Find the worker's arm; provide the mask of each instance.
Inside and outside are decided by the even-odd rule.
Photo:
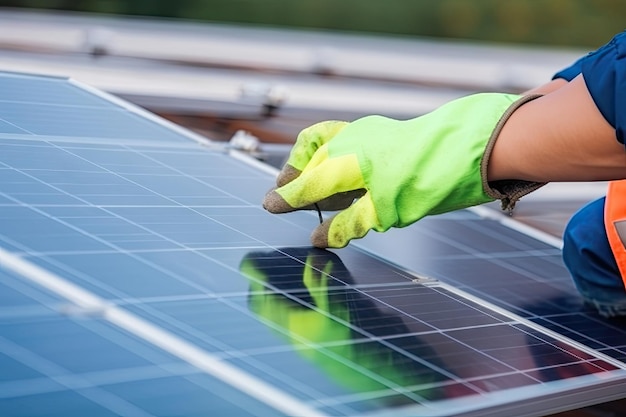
[[[540,86],[527,91],[522,94],[526,95],[535,94],[544,95],[555,91],[563,87],[568,84],[568,80],[561,78],[556,78],[547,83]]]
[[[478,94],[453,101],[424,116],[409,121],[399,121],[376,116],[363,118],[354,122],[324,122],[307,129],[299,137],[288,162],[278,178],[279,188],[268,192],[263,206],[274,214],[312,207],[316,203],[327,209],[340,210],[339,214],[316,228],[312,236],[313,244],[320,247],[343,247],[352,239],[362,237],[370,230],[384,231],[392,227],[404,227],[427,215],[442,213],[498,199],[511,208],[517,199],[546,182],[607,180],[626,178],[626,153],[622,144],[617,142],[614,129],[598,110],[588,92],[583,77],[579,76],[569,83],[544,96],[531,100],[503,94]]]
[[[626,31],[617,34],[606,44],[582,57],[554,74],[552,81],[529,91],[524,94],[541,94],[545,96],[519,109],[510,119],[498,138],[489,167],[489,179],[520,178],[542,181],[587,181],[621,179],[626,177],[626,157],[624,149],[625,111],[624,91],[626,68],[623,51],[626,45]]]
[[[521,179],[540,182],[609,180],[626,178],[626,153],[623,145],[616,140],[615,130],[602,116],[588,92],[582,74],[554,91],[519,108],[508,120],[497,139],[489,164],[488,177],[489,181],[505,179]]]
[[[323,222],[312,234],[313,245],[320,247],[343,247],[353,239],[362,237],[370,230],[385,231],[392,227],[404,227],[428,215],[442,213],[499,199],[510,209],[521,196],[544,184],[519,181],[501,181],[489,184],[487,175],[491,150],[511,114],[535,98],[495,93],[484,93],[469,96],[449,102],[429,114],[410,120],[395,120],[379,116],[369,116],[350,123],[333,121],[320,123],[304,130],[299,136],[287,162],[277,180],[278,188],[269,192],[264,199],[264,207],[271,212],[278,213],[311,208],[316,204],[323,209],[340,210],[336,216]],[[506,170],[495,170],[495,174],[507,174]]]
[[[264,207],[274,213],[319,207],[340,211],[338,215],[323,222],[312,234],[312,242],[319,247],[343,247],[352,239],[363,237],[370,230],[384,231],[392,227],[403,227],[427,216],[500,199],[505,207],[512,208],[517,199],[547,182],[626,179],[626,153],[624,149],[626,138],[626,100],[623,89],[626,84],[626,59],[621,51],[626,48],[626,32],[622,32],[601,48],[581,58],[572,65],[556,74],[552,82],[528,92],[542,95],[534,98],[500,94],[480,94],[453,101],[426,115],[405,122],[379,117],[368,117],[352,122],[324,122],[304,130],[298,138],[287,163],[278,177],[277,187],[265,196]]]

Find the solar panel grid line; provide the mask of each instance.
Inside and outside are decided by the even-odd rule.
[[[552,263],[557,263],[551,255],[561,255],[561,248],[554,248],[530,249],[521,244],[517,253],[512,256],[542,256]],[[478,224],[469,221],[466,225],[470,230],[474,230],[482,233],[495,241],[502,241],[503,237],[495,231],[488,228],[486,229],[478,226]],[[524,235],[542,243],[549,245],[549,244],[531,235],[525,234]],[[508,243],[514,247],[517,247],[515,240]],[[509,226],[504,225],[508,229],[518,231]],[[516,220],[512,223],[521,223]]]
[[[183,172],[172,167],[170,167],[155,159],[145,154],[141,154],[142,156],[147,158],[173,171],[182,176],[198,182],[209,187],[213,188],[225,193],[230,196],[240,201],[248,207],[250,204],[244,200],[239,198],[232,194],[231,194],[224,190],[220,189],[205,181],[196,177],[191,176]],[[135,149],[128,149],[133,152],[138,153]],[[162,196],[166,199],[168,197]]]
[[[146,300],[141,300],[141,309],[147,311],[154,318],[159,318],[179,331],[183,331],[186,337],[191,336],[197,340],[205,341],[221,350],[217,353],[211,353],[212,356],[218,360],[230,360],[238,358],[244,359],[251,365],[267,374],[272,374],[277,377],[279,372],[274,369],[266,367],[262,362],[249,360],[252,355],[263,353],[257,350],[245,352],[234,351],[231,347],[222,343],[218,340],[204,333],[200,332],[183,322],[178,321],[171,317],[160,313],[157,309],[146,307]],[[300,400],[303,404],[308,404],[313,408],[319,407],[320,404],[330,405],[332,403],[320,393],[307,386],[304,382],[293,376],[288,374],[281,374],[280,379],[301,393],[306,393],[309,397],[315,399],[306,401]],[[230,296],[220,295],[215,295],[213,298],[240,311],[244,314],[251,315],[249,311],[241,309],[236,305],[228,301]],[[345,407],[343,404],[338,404],[338,410]],[[272,350],[268,349],[264,353],[272,352]],[[274,349],[278,353],[282,351]]]
[[[439,283],[440,287],[448,291],[459,295],[477,304],[482,305],[504,316],[511,318],[511,320],[520,322],[526,326],[582,351],[605,361],[618,368],[626,371],[626,364],[602,353],[585,345],[564,336],[556,332],[550,330],[523,317],[515,315],[507,310],[487,302],[466,292],[461,289],[443,283]]]
[[[138,382],[151,379],[160,378],[172,373],[182,376],[194,375],[202,372],[191,365],[169,364],[161,364],[157,367],[151,366],[128,368],[121,370],[86,372],[78,376],[68,372],[63,375],[57,375],[53,377],[63,385],[51,385],[49,377],[42,377],[37,380],[31,379],[24,381],[12,381],[8,383],[0,383],[0,398],[6,398],[47,394],[61,391],[66,388],[77,390],[88,388],[95,388],[121,382]],[[7,352],[6,345],[2,345],[2,351]]]
[[[278,293],[287,298],[340,324],[356,332],[360,335],[362,341],[375,341],[385,345],[387,343],[384,339],[374,334],[367,332],[352,323],[341,318],[333,315],[313,304],[304,301],[298,297],[297,293],[284,291],[269,284],[263,284],[268,289],[264,292],[270,291]],[[339,277],[328,275],[328,277],[341,284],[330,284],[328,288],[332,291],[333,287],[338,286],[340,289],[346,286],[365,297],[370,298],[370,296],[362,290],[375,288],[378,286],[369,285],[356,287],[344,281]],[[455,380],[459,380],[456,376],[441,368],[439,368],[428,362],[424,361],[420,357],[415,357],[414,359],[450,378]],[[276,326],[271,322],[264,320],[268,326],[273,327],[278,331],[283,332],[286,330]],[[245,314],[250,314],[249,311],[242,309],[234,303],[232,307],[238,309]],[[298,259],[293,257],[285,252],[285,256],[292,259],[296,262],[303,263]],[[327,274],[325,271],[313,267],[311,267],[321,274]],[[359,338],[353,338],[351,342],[359,343]],[[397,350],[394,345],[389,344],[390,350]],[[386,304],[389,309],[396,310],[394,306]],[[306,339],[302,339],[303,344],[310,344]],[[418,317],[411,317],[412,320],[421,321]],[[331,346],[333,343],[325,343],[325,346]],[[383,285],[384,288],[390,288],[390,285]],[[222,297],[227,299],[226,294],[221,294]],[[432,332],[437,332],[437,328],[433,328]],[[425,325],[429,326],[429,323],[421,322]],[[395,284],[398,286],[405,286],[402,284]],[[247,294],[253,295],[252,291]],[[342,342],[335,342],[338,344]]]
[[[93,314],[95,311],[92,311]],[[87,313],[89,313],[88,311]]]
[[[465,297],[464,293],[460,290],[455,288],[457,292],[451,291],[447,287],[454,288],[436,279],[429,279],[423,283],[419,281],[417,283],[435,291],[436,291],[445,296],[455,300],[462,305],[465,305],[480,312],[485,315],[492,318],[498,322],[496,323],[506,323],[504,318],[508,319],[512,323],[518,321],[515,315],[511,316],[503,315],[496,310],[492,305],[482,301],[479,303],[469,297]],[[459,300],[458,298],[452,297],[450,293],[456,294],[462,297],[464,300]],[[471,328],[467,326],[460,326],[462,327],[451,328],[457,330]],[[479,310],[478,311],[477,306],[485,307]],[[443,289],[446,291],[439,291],[439,289]],[[505,317],[497,317],[501,315]],[[472,305],[473,302],[476,305]],[[498,325],[494,323],[493,325]]]
[[[126,251],[118,251],[122,253]],[[184,249],[187,250],[189,248]]]
[[[72,108],[72,107],[77,108],[102,109],[106,107],[102,105],[95,105],[82,103],[78,104],[66,103],[62,103],[44,102],[36,101],[22,100],[16,99],[18,100],[0,100],[0,103],[9,103],[12,105],[18,104],[22,105],[39,105],[43,104],[51,108],[63,108],[67,107]],[[131,109],[121,108],[116,109],[111,109],[111,111],[119,112],[123,112],[132,111]],[[32,132],[28,133],[36,134]]]
[[[140,139],[160,139],[157,130],[171,142],[196,142],[211,147],[215,145],[212,141],[158,117],[138,107],[113,96],[70,79],[32,76],[19,77],[14,75],[3,73],[0,83],[2,83],[3,97],[9,105],[3,105],[3,119],[10,123],[19,127],[22,132],[27,131],[34,135],[52,135],[56,132],[71,131],[67,126],[75,125],[76,129],[85,133],[81,136],[99,136],[98,133],[110,139],[128,137],[119,129],[112,135],[113,131],[104,132],[110,128],[116,129],[120,126],[112,126],[101,119],[100,113],[112,112],[121,116],[121,120],[130,121],[125,127]],[[55,113],[59,118],[66,117],[65,109],[85,113],[83,118],[77,118],[72,121],[68,120],[66,126],[54,126],[55,120],[50,114]],[[18,113],[24,107],[38,107],[37,116],[25,119]],[[79,123],[87,123],[91,117],[99,124],[101,129],[88,130],[91,126],[79,126]],[[45,131],[38,131],[28,128],[28,124],[32,126]],[[67,97],[61,98],[60,91],[65,93]],[[24,96],[32,98],[32,100],[24,100]],[[48,123],[47,127],[41,124],[42,121]],[[19,120],[23,123],[17,123],[13,120]],[[30,84],[37,84],[35,88]],[[159,127],[168,127],[160,130]],[[146,132],[154,134],[145,135]]]
[[[207,147],[214,147],[223,148],[224,144],[219,144],[210,140],[206,137],[198,134],[188,129],[183,128],[178,125],[158,116],[112,94],[110,94],[74,79],[69,78],[68,82],[96,96],[100,97],[125,109],[130,112],[140,115],[142,117],[176,132],[181,135]]]
[[[414,355],[409,355],[413,360],[426,366],[449,378],[453,381],[464,383],[468,380],[466,379],[462,379],[445,369],[439,367],[434,364]],[[370,340],[375,340],[382,344],[387,346],[392,350],[397,350],[396,346],[386,340],[376,336],[375,334],[367,333],[363,334]],[[413,320],[421,322],[427,326],[432,327],[432,333],[438,333],[440,334],[451,331],[458,330],[461,328],[446,329],[445,332],[437,328],[415,316],[407,315]],[[384,303],[381,303],[391,310],[401,314],[405,315],[404,311],[390,304],[382,302]],[[476,350],[464,343],[460,342],[460,344],[467,347],[472,350]],[[430,332],[420,332],[415,335],[424,335]],[[505,366],[509,367],[507,363],[497,360]],[[362,334],[363,330],[357,328]],[[433,285],[429,285],[429,288],[433,288]],[[347,324],[352,327],[350,323]]]
[[[180,206],[180,204],[175,202],[175,201],[172,202],[175,204],[176,204]],[[199,180],[199,182],[202,182],[200,183],[207,184],[204,182]],[[152,192],[154,191],[151,190],[145,189]],[[168,197],[163,196],[163,198],[167,198]],[[141,186],[139,183],[138,186]],[[21,172],[26,172],[24,171],[23,171]],[[33,177],[31,178],[36,178],[34,177]],[[58,191],[63,191],[61,190],[60,190]],[[235,196],[232,197],[235,198]],[[122,176],[121,178],[123,178]],[[132,182],[131,180],[130,182]]]
[[[29,364],[34,369],[39,370],[51,380],[56,382],[65,387],[74,390],[80,390],[80,394],[90,400],[120,415],[142,417],[151,417],[152,415],[120,398],[110,394],[94,386],[89,382],[84,380],[79,376],[73,375],[68,378],[55,376],[58,372],[64,370],[55,365],[36,357],[18,346],[7,341],[0,337],[0,350],[23,363]],[[85,389],[87,388],[96,388],[94,389]]]
[[[567,314],[563,314],[550,316],[551,317],[544,317],[546,316],[541,317],[543,321],[553,324],[555,327],[560,328],[566,329],[566,327],[551,319],[551,318],[564,317],[571,317],[571,314]],[[588,337],[584,333],[574,330],[570,330],[572,334],[576,335],[580,337]],[[600,341],[596,341],[601,347],[595,349],[607,348],[611,345]],[[596,320],[598,325],[603,324],[600,320]],[[538,318],[536,317],[530,317],[533,318]],[[544,327],[546,326],[541,326]]]
[[[382,389],[377,391],[374,390],[370,391],[343,395],[325,399],[326,403],[333,406],[342,406],[347,403],[372,400],[379,400],[390,396],[391,389]],[[416,415],[422,415],[419,412],[424,412],[423,408],[429,404],[427,400],[412,393],[412,391],[426,391],[430,389],[442,388],[442,387],[454,385],[454,382],[446,382],[437,384],[431,383],[427,383],[416,385],[393,388],[393,390],[403,394],[410,398],[420,398],[422,406],[421,408]],[[371,417],[378,416],[379,412],[373,411],[374,412],[361,413],[358,415]],[[349,415],[353,415],[351,412]]]
[[[301,380],[298,376],[290,372],[279,371],[266,365],[262,362],[257,360],[251,360],[251,356],[275,352],[281,354],[284,350],[267,348],[264,352],[260,350],[244,352],[235,352],[226,350],[221,354],[215,356],[225,359],[232,359],[236,358],[245,359],[248,364],[267,375],[271,375],[276,378],[280,378],[282,382],[287,384],[302,395],[306,395],[306,398],[300,398],[299,401],[319,411],[320,405],[328,407],[332,406],[335,412],[340,412],[340,415],[351,415],[354,411],[346,406],[344,401],[338,398],[325,396],[323,393],[307,385],[306,381]],[[390,389],[386,389],[381,396],[388,396]],[[311,344],[308,344],[308,348],[322,348]],[[380,379],[379,375],[371,374],[375,379]],[[380,381],[384,383],[389,383],[389,381]],[[402,387],[395,387],[399,390]],[[362,394],[357,394],[355,398]]]
[[[496,252],[493,257],[490,253],[482,253],[468,245],[445,236],[437,235],[435,231],[425,230],[421,232],[447,243],[452,246],[462,249],[464,253],[463,257],[470,256],[474,259],[487,259],[495,263],[499,263],[507,268],[513,267],[499,262],[505,258],[530,256],[537,257],[541,256],[549,259],[555,254],[550,248],[549,250],[537,249],[530,250],[523,248],[513,251],[509,251],[508,255],[504,252]],[[497,240],[502,238],[499,236],[493,236]],[[455,259],[453,254],[451,259]],[[471,224],[467,226],[472,228]],[[514,245],[515,245],[515,242],[510,242]],[[521,272],[524,274],[527,272],[523,271]],[[521,271],[518,267],[517,271]]]
[[[100,312],[108,308],[108,304],[92,294],[73,285],[69,285],[62,280],[56,278],[46,271],[24,261],[0,247],[0,263],[22,276],[40,276],[44,279],[47,278],[48,285],[47,287],[55,293],[70,300],[87,311]]]
[[[55,251],[50,250],[46,251],[37,251],[25,249],[22,251],[18,250],[13,253],[19,256],[27,256],[41,258],[53,256],[78,255],[97,255],[116,254],[120,252],[113,249],[107,250]],[[124,252],[130,254],[150,254],[161,253],[184,252],[204,252],[214,250],[214,247],[206,246],[208,247],[195,247],[192,249],[187,248],[149,249],[125,249]],[[249,250],[262,249],[266,249],[266,246],[254,245],[243,245],[241,246],[220,246],[219,249],[245,249]],[[4,240],[6,239],[0,236],[0,240]],[[388,286],[382,284],[380,286]],[[368,284],[373,286],[373,284]]]
[[[63,125],[70,120],[63,120],[72,109],[65,105],[57,108],[42,104],[36,109],[31,109],[39,114],[38,117],[13,122],[16,118],[23,117],[23,113],[29,109],[29,105],[25,104],[20,107],[13,103],[9,106],[5,105],[3,121],[20,126],[20,132],[12,132],[22,134],[25,138],[30,138],[46,136],[62,138],[85,136],[92,125],[100,125],[101,129],[94,136],[101,139],[108,138],[110,142],[117,139],[126,140],[136,135],[136,139],[144,141],[155,135],[155,140],[162,140],[169,141],[175,137],[173,132],[161,132],[164,136],[158,137],[158,126],[150,122],[140,119],[138,115],[132,112],[107,109],[103,110],[96,108],[91,108],[82,106],[77,108],[82,110],[83,114],[77,115],[82,124],[73,123],[74,130],[66,131]],[[128,130],[128,135],[120,137],[118,130]],[[109,119],[118,123],[107,124]],[[16,114],[7,113],[7,108]],[[178,138],[180,142],[188,139]]]
[[[9,341],[4,338],[0,337],[0,351],[4,354],[30,366],[33,369],[38,370],[50,380],[58,382],[62,386],[74,390],[81,390],[81,395],[122,415],[143,416],[149,415],[142,410],[100,389],[90,381],[86,380],[83,376],[69,373],[58,365],[48,361]],[[37,394],[37,390],[41,391],[45,393],[58,390],[59,388],[46,387],[45,380],[39,380],[45,385],[41,386],[37,386],[36,381],[29,380],[28,383],[23,385],[21,392],[19,383],[12,382],[8,388],[0,391],[0,397],[10,398],[14,395],[30,395]]]
[[[18,126],[15,124],[11,122],[0,118],[0,122],[1,121],[6,124],[7,124],[16,129],[19,131],[22,131],[26,133],[27,134],[34,135],[34,133],[29,131],[28,130]]]
[[[449,328],[444,331],[440,329],[433,330],[432,333],[439,333],[443,334],[460,330],[478,330],[486,326],[466,326],[468,327]],[[509,312],[507,315],[511,322],[499,322],[490,326],[511,325],[521,322],[521,318],[514,317]],[[471,350],[481,353],[485,353],[485,351],[479,350],[464,342],[457,340],[457,342]],[[473,301],[480,305],[484,306],[491,309],[493,307],[488,305],[485,302],[474,297]],[[500,363],[504,366],[511,369],[511,371],[515,371],[515,369],[505,362],[497,358],[493,358],[496,362]],[[448,287],[444,284],[431,284],[428,286],[436,291],[438,287],[442,289]],[[455,289],[454,293],[463,296],[460,290]],[[461,303],[471,307],[472,306],[468,303],[461,301]],[[473,378],[465,378],[464,381],[471,381]],[[420,332],[419,335],[424,335],[429,332]],[[538,379],[537,382],[541,382]]]
[[[551,277],[545,278],[536,274],[531,270],[526,270],[528,263],[522,266],[511,263],[510,259],[523,258],[526,250],[522,248],[519,250],[511,251],[511,256],[507,257],[504,252],[499,252],[500,256],[491,257],[483,253],[479,253],[480,249],[474,248],[451,237],[439,234],[436,229],[432,230],[427,228],[420,230],[420,233],[429,237],[436,241],[446,242],[450,247],[459,248],[463,254],[471,255],[467,260],[473,262],[477,260],[485,260],[491,265],[496,265],[501,267],[503,271],[510,271],[515,273],[521,277],[527,278],[533,282],[540,282],[544,283],[549,287],[555,287],[558,283],[554,281]],[[550,264],[559,265],[552,248],[545,250],[534,250],[526,254],[534,260],[541,259],[546,259]],[[449,278],[444,270],[429,273],[435,278]],[[471,284],[459,281],[454,282],[460,287],[470,288]],[[494,236],[495,242],[506,238],[506,236]],[[515,242],[507,242],[507,244],[515,244]],[[439,259],[435,257],[429,258],[433,260]],[[449,260],[445,256],[440,259]],[[557,258],[560,262],[560,253]],[[474,289],[479,291],[477,285]],[[541,252],[544,256],[538,256]],[[456,255],[452,255],[452,260]]]
[[[525,251],[518,251],[514,253],[508,252],[495,252],[488,254],[490,255],[479,253],[457,254],[449,254],[451,255],[442,254],[441,259],[445,258],[446,260],[453,261],[461,261],[475,259],[497,259],[499,258],[504,259],[534,257],[539,258],[550,258],[559,253],[543,250],[529,250]],[[437,257],[432,257],[432,259],[437,259]]]
[[[187,208],[190,206],[185,206],[179,203],[173,199],[148,188],[123,176],[112,171],[102,166],[95,164],[95,165],[102,169],[102,170],[120,178],[148,191],[148,192],[153,193],[163,198],[163,199],[171,201],[174,207],[183,207]],[[214,188],[213,186],[204,182],[200,180],[196,180],[199,182],[212,188]],[[75,155],[75,156],[84,160],[90,163],[94,163],[84,158]],[[152,204],[150,207],[154,207]],[[230,195],[235,198],[237,197]],[[86,202],[86,200],[85,203],[90,204]]]
[[[553,328],[560,329],[565,333],[570,334],[569,338],[577,338],[573,340],[581,341],[584,340],[593,341],[594,349],[602,353],[611,350],[621,350],[618,346],[611,345],[602,341],[593,338],[583,332],[574,330],[569,327],[564,326],[552,320],[548,317],[543,317],[541,322],[545,325],[537,324],[545,328],[547,324],[551,324]],[[622,345],[622,355],[626,354],[626,345]],[[613,358],[621,363],[625,363],[624,359]],[[605,325],[603,322],[598,321],[597,325]],[[572,316],[570,314],[562,316]],[[606,352],[605,355],[610,356]]]
[[[166,271],[169,274],[175,279],[180,279],[184,282],[188,283],[200,291],[200,294],[196,295],[157,297],[142,298],[141,301],[146,302],[150,302],[184,300],[192,300],[197,299],[201,300],[222,298],[227,299],[230,297],[241,296],[243,293],[225,293],[215,294],[208,292],[206,288],[194,285],[183,278]],[[117,297],[108,301],[109,303],[117,305],[131,304],[140,301],[136,298],[125,298],[125,294],[102,284],[100,286]],[[90,277],[77,271],[72,271],[66,266],[62,264],[56,265],[62,270],[67,271],[80,278],[82,277],[86,282],[90,282]],[[93,306],[89,303],[87,306],[83,306],[82,314],[98,313],[100,310],[97,306]],[[25,249],[24,253],[27,257],[40,256]],[[216,260],[215,262],[227,268],[235,270],[235,269]],[[55,261],[47,259],[49,263],[54,265]],[[92,301],[90,297],[84,298],[87,302]],[[12,252],[13,256],[20,256],[19,253]],[[126,251],[116,251],[113,253],[123,253]],[[208,259],[214,260],[213,257]],[[46,259],[45,255],[42,259]]]
[[[219,349],[219,352],[212,354],[216,357],[226,359],[240,357],[246,357],[253,353],[264,353],[279,352],[280,350],[275,347],[268,347],[255,350],[248,350],[245,354],[235,350],[230,346],[207,334],[197,330],[190,325],[160,312],[158,309],[147,307],[146,304],[157,302],[168,302],[173,301],[169,298],[165,299],[161,298],[156,300],[131,300],[120,302],[116,300],[116,305],[123,306],[125,303],[128,306],[141,303],[138,307],[148,313],[154,318],[159,318],[164,322],[189,336],[191,336],[196,340],[200,340],[206,342]],[[244,294],[220,294],[218,295],[208,295],[192,298],[186,297],[182,299],[186,301],[192,300],[205,300],[212,299],[223,303],[231,308],[251,317],[254,317],[250,312],[241,308],[237,304],[227,301],[231,298],[236,297],[240,297]],[[270,327],[274,327],[271,323],[265,323]],[[275,327],[277,331],[281,331],[282,329]]]
[[[148,369],[148,374],[142,370],[137,368],[113,371],[108,370],[104,371],[104,380],[101,376],[103,371],[98,372],[80,373],[77,378],[72,374],[66,372],[56,375],[56,379],[64,381],[74,390],[87,389],[93,385],[110,384],[118,384],[124,381],[141,381],[142,377],[148,377],[152,376],[152,379],[164,378],[163,371],[172,372],[172,371],[178,375],[193,375],[190,370],[195,369],[195,374],[202,372],[188,364],[181,372],[181,366],[177,364],[159,364],[159,368],[152,367]],[[40,378],[37,380],[30,379],[26,383],[29,390],[20,393],[26,396],[44,394],[47,392],[59,392],[59,386],[52,387]],[[0,391],[0,395],[10,400],[12,391],[19,396],[20,392],[15,392],[11,390]],[[124,413],[116,412],[115,415],[145,415],[145,413],[140,414],[134,413]],[[27,287],[29,293],[34,293],[32,287]],[[33,385],[40,387],[40,392],[34,391],[35,387]],[[78,320],[77,324],[85,323],[85,320]],[[19,285],[23,291],[25,285]],[[42,387],[38,382],[44,383]],[[53,414],[55,410],[49,410]],[[18,383],[11,386],[21,385]],[[10,280],[7,284],[11,284]]]
[[[240,151],[236,149],[230,149],[227,154],[234,159],[243,162],[247,166],[255,170],[260,173],[270,174],[271,178],[275,178],[278,174],[280,170],[273,166],[263,162],[253,157],[246,153]],[[310,211],[304,212],[314,218],[318,217],[317,213]]]
[[[397,347],[384,339],[373,334],[365,331],[361,328],[356,326],[351,323],[333,315],[319,308],[314,304],[305,303],[300,299],[280,290],[276,288],[281,294],[287,298],[289,298],[311,310],[315,311],[320,314],[326,316],[330,319],[358,333],[369,341],[375,341],[386,346],[392,350],[397,351]],[[446,370],[437,366],[434,364],[416,356],[412,356],[411,359],[449,378],[454,381],[463,382],[460,378]],[[301,341],[306,344],[310,344],[307,339],[302,339]],[[412,317],[412,319],[419,321],[419,318]],[[285,329],[277,328],[278,331],[283,331]],[[358,292],[361,291],[357,288],[353,288]],[[396,386],[395,388],[401,390],[401,387]],[[388,305],[389,308],[396,309],[392,306]],[[267,324],[273,326],[271,322]],[[323,348],[323,346],[317,346],[319,348]],[[342,357],[338,359],[342,362]],[[317,347],[312,344],[311,347]],[[292,337],[298,337],[297,335]],[[338,278],[332,277],[334,279]]]
[[[204,290],[203,288],[194,283],[189,282],[185,278],[172,273],[140,257],[138,257],[134,254],[103,239],[85,232],[85,231],[59,219],[55,218],[50,218],[54,221],[57,221],[72,229],[106,245],[110,247],[114,250],[114,253],[126,254],[136,259],[140,262],[148,264],[158,270],[162,271],[176,279],[200,290]],[[185,247],[179,243],[170,239],[169,240],[174,244],[179,246],[186,250],[190,250],[190,248]],[[48,214],[33,207],[29,207],[33,210],[45,216]]]
[[[129,220],[115,213],[100,207],[107,213],[117,217],[132,224],[137,227],[145,230],[150,233],[154,234],[170,242],[176,246],[179,246],[186,250],[190,250],[193,248],[186,247],[179,242],[173,240],[163,235],[156,233],[152,230]],[[117,252],[126,253],[132,256],[133,254],[98,237],[88,234],[72,225],[59,219],[52,219],[62,223],[66,226],[85,234],[90,237],[104,244],[113,248]],[[206,215],[189,207],[178,204],[174,206],[185,207],[185,208],[195,212],[201,216],[206,217],[215,222],[240,233],[244,233],[239,230]],[[30,207],[34,210],[45,216],[48,214],[34,207]],[[68,194],[63,190],[50,184],[46,184],[56,189],[60,192]],[[169,200],[176,204],[177,202],[164,195],[160,195],[165,199]],[[91,203],[78,197],[76,197],[87,205],[91,206]],[[26,175],[39,182],[39,179],[27,173],[23,173]],[[13,200],[17,203],[23,204],[9,196],[4,195],[9,199]],[[255,238],[249,235],[245,236],[251,239],[256,240]],[[154,191],[146,188],[147,191],[154,193]],[[109,171],[103,167],[99,167],[106,171]],[[144,262],[141,258],[137,258],[141,261]],[[258,244],[262,244],[260,240]],[[145,188],[139,184],[140,187]],[[122,178],[126,180],[123,176]]]
[[[104,167],[96,165],[100,168],[117,176],[125,180],[135,184],[145,189],[150,192],[154,193],[166,199],[171,201],[181,207],[189,208],[193,210],[193,207],[180,205],[175,200],[144,187],[140,184],[138,184],[118,174],[111,171]],[[140,153],[139,154],[160,164],[166,168],[178,173],[184,176],[192,179],[204,185],[214,188],[214,186],[200,179],[185,174],[180,171],[161,163],[161,162],[143,154]],[[241,231],[233,228],[226,224],[220,222],[212,217],[212,220],[226,227],[228,227],[236,231],[241,233]],[[236,199],[241,201],[249,206],[249,203],[246,202],[231,194],[220,189],[220,191],[224,192],[228,195]],[[197,211],[197,213],[204,216],[203,213]],[[248,235],[246,236],[250,238],[255,239]]]
[[[558,254],[553,248],[532,248],[520,243],[519,245],[513,240],[506,240],[507,236],[502,236],[495,233],[488,237],[493,238],[493,243],[504,242],[511,248],[504,249],[498,248],[494,248],[494,257],[499,258],[507,256],[512,257],[518,257],[531,255],[534,256],[548,256]],[[478,259],[491,259],[491,252],[487,253],[481,252],[479,248],[472,247],[468,242],[462,242],[458,239],[454,239],[453,236],[441,235],[436,235],[436,229],[431,230],[427,228],[420,230],[421,233],[438,240],[446,243],[451,246],[461,250],[461,254],[452,254],[449,256],[454,256],[467,257],[468,255]],[[483,219],[468,221],[463,223],[464,228],[477,230],[473,223],[480,223]],[[489,229],[478,228],[483,233],[489,233]]]
[[[217,376],[223,381],[230,384],[244,392],[290,415],[307,416],[315,417],[323,415],[273,387],[215,358],[207,352],[198,348],[152,324],[135,316],[59,277],[24,260],[20,259],[0,248],[0,265],[26,278],[67,299],[71,302],[86,309],[92,314],[96,312],[100,316],[113,324],[134,334],[208,373]]]
[[[563,243],[562,239],[523,223],[510,216],[504,216],[500,213],[495,212],[494,210],[484,206],[477,206],[473,207],[467,208],[468,211],[475,213],[482,218],[495,220],[507,228],[517,231],[525,235],[558,249],[563,248]]]
[[[534,413],[537,413],[533,415],[538,415],[540,414],[536,411],[538,410],[535,410]],[[470,378],[467,380],[471,380],[471,378]]]
[[[65,136],[48,134],[44,135],[39,135],[31,134],[27,135],[14,133],[2,132],[2,139],[21,142],[22,146],[36,146],[36,143],[56,143],[67,144],[68,148],[85,149],[87,145],[95,145],[110,146],[112,141],[111,138]],[[130,138],[126,138],[122,140],[126,145],[141,147],[143,146],[155,149],[155,152],[194,150],[198,150],[198,144],[193,142],[176,142],[156,141],[148,139]],[[217,142],[206,145],[202,145],[202,149],[213,150],[220,152],[228,152],[222,143]],[[4,121],[1,117],[0,121]]]

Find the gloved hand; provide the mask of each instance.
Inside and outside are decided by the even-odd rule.
[[[350,123],[333,121],[316,124],[300,133],[287,162],[277,179],[278,188],[268,191],[262,206],[272,213],[283,213],[301,209],[312,209],[316,203],[323,210],[341,210],[336,216],[326,220],[313,231],[311,238],[313,246],[343,248],[350,240],[365,236],[369,230],[385,231],[392,227],[403,227],[413,223],[427,215],[437,214],[501,199],[505,208],[511,208],[520,197],[544,184],[515,181],[503,181],[496,186],[488,184],[486,176],[489,157],[501,128],[515,109],[537,96],[522,97],[510,94],[482,93],[451,101],[432,112],[414,119],[401,121],[378,116],[368,116]]]

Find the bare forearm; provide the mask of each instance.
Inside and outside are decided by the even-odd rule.
[[[578,77],[560,88],[560,81],[551,92],[520,107],[506,123],[496,142],[489,164],[488,177],[490,181],[508,179],[516,179],[543,182],[568,181],[588,181],[622,179],[626,178],[626,153],[623,145],[616,141],[615,131],[599,112],[588,92],[582,76]]]
[[[535,94],[539,94],[544,95],[555,91],[563,87],[568,84],[567,80],[561,78],[557,78],[549,82],[538,87],[536,87],[523,93],[525,95]]]

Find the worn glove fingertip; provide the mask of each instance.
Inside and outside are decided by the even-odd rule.
[[[268,192],[265,196],[262,204],[264,209],[272,213],[276,214],[290,212],[296,210],[295,208],[288,204],[278,192],[277,193],[275,188]]]
[[[301,171],[289,164],[285,164],[285,165],[280,172],[276,180],[277,187],[281,187],[292,181],[300,175]]]
[[[316,228],[314,230],[311,235],[311,242],[315,247],[322,248],[334,248],[338,249],[347,246],[350,240],[341,233],[335,230],[332,236],[330,231],[333,219],[328,219],[321,224]]]
[[[323,223],[316,228],[315,228],[310,237],[311,242],[314,247],[320,248],[324,249],[329,247],[328,242],[328,226]]]

